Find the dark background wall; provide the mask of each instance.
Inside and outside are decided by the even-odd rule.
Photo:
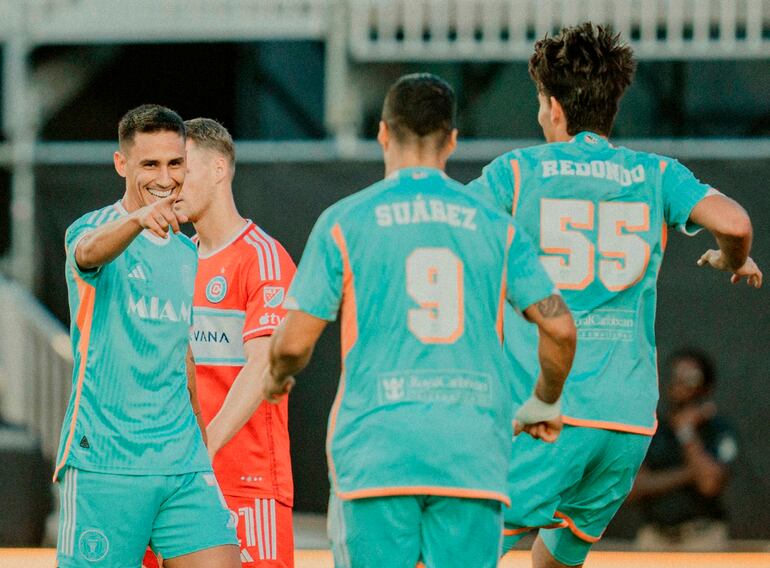
[[[722,412],[732,420],[740,435],[741,451],[727,499],[735,538],[770,538],[770,439],[766,416],[769,400],[767,382],[770,365],[770,285],[759,291],[729,284],[729,277],[695,266],[701,251],[714,246],[708,234],[689,239],[672,234],[660,277],[657,328],[661,363],[673,349],[695,345],[712,354],[717,361],[718,381],[716,401]],[[383,166],[373,162],[239,165],[235,183],[236,200],[242,213],[258,223],[283,243],[298,262],[306,238],[317,216],[332,202],[382,178]],[[68,224],[85,212],[121,198],[123,186],[111,167],[77,167],[39,167],[37,208],[41,266],[37,294],[59,318],[68,323],[64,270],[63,234]],[[324,334],[309,368],[300,376],[290,404],[297,510],[325,511],[328,490],[324,444],[327,417],[337,385],[339,369],[338,327],[332,325]],[[766,269],[770,261],[770,200],[765,181],[770,178],[769,161],[691,161],[686,164],[703,180],[712,183],[742,203],[753,218],[755,230],[754,258]],[[464,183],[477,176],[484,163],[450,163],[449,174]],[[629,535],[635,522],[633,511],[622,511],[609,534]]]

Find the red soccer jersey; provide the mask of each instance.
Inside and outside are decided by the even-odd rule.
[[[243,230],[229,243],[212,254],[200,257],[196,276],[191,344],[196,361],[197,389],[204,421],[207,425],[220,409],[229,390],[245,362],[244,343],[255,338],[271,335],[287,313],[282,306],[286,291],[295,273],[295,264],[281,245],[251,221],[247,221]],[[263,402],[247,423],[215,456],[214,470],[223,492],[227,495],[246,497],[272,498],[290,507],[293,503],[293,489],[289,445],[287,399],[277,405]]]

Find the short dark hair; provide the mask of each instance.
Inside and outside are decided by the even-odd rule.
[[[127,144],[132,143],[137,133],[152,133],[162,131],[169,131],[178,133],[181,137],[185,138],[185,125],[181,117],[174,111],[164,106],[152,104],[145,104],[128,111],[120,120],[118,130],[119,144],[123,147]]]
[[[573,135],[586,130],[609,136],[617,113],[619,102],[632,79],[636,66],[631,48],[620,39],[620,34],[614,34],[605,26],[594,26],[590,21],[573,27],[565,28],[555,37],[546,37],[536,42],[534,52],[529,61],[529,72],[537,87],[538,92],[547,97],[553,96],[564,109],[567,121],[568,134]]]
[[[436,75],[425,73],[418,73],[402,76],[389,89],[383,105],[382,118],[397,141],[401,143],[416,142],[430,136],[436,136],[436,147],[443,147],[455,126],[456,102],[454,91],[448,83]]]
[[[215,120],[210,118],[196,118],[185,121],[186,135],[188,139],[193,141],[200,147],[215,151],[226,157],[229,161],[232,170],[235,168],[235,151],[233,139],[229,132],[222,124]]]
[[[669,372],[673,367],[675,362],[681,360],[692,360],[700,369],[703,376],[703,381],[702,386],[705,390],[709,390],[716,383],[716,375],[715,366],[712,359],[705,352],[695,348],[688,347],[676,350],[668,359],[668,364]]]

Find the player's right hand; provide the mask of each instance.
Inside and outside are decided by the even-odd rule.
[[[558,439],[563,427],[561,417],[555,419],[529,424],[522,423],[517,420],[514,421],[514,436],[523,432],[528,434],[534,438],[549,443],[553,443]]]
[[[176,200],[176,195],[170,195],[151,204],[141,208],[134,213],[136,220],[142,228],[148,230],[157,236],[162,238],[166,238],[169,226],[177,234],[180,230],[179,224],[189,220],[183,215],[174,211],[174,204]]]
[[[756,288],[761,288],[762,282],[763,274],[751,257],[747,257],[746,261],[739,269],[732,272],[731,282],[735,284],[739,282],[745,277],[747,280],[747,284]],[[697,262],[698,266],[710,266],[718,270],[725,271],[731,271],[726,264],[724,256],[720,250],[709,249],[701,256]]]

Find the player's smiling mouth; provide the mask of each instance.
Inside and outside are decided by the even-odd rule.
[[[171,188],[167,190],[163,190],[147,188],[147,190],[150,194],[154,196],[162,199],[167,197],[171,195],[173,188]]]

